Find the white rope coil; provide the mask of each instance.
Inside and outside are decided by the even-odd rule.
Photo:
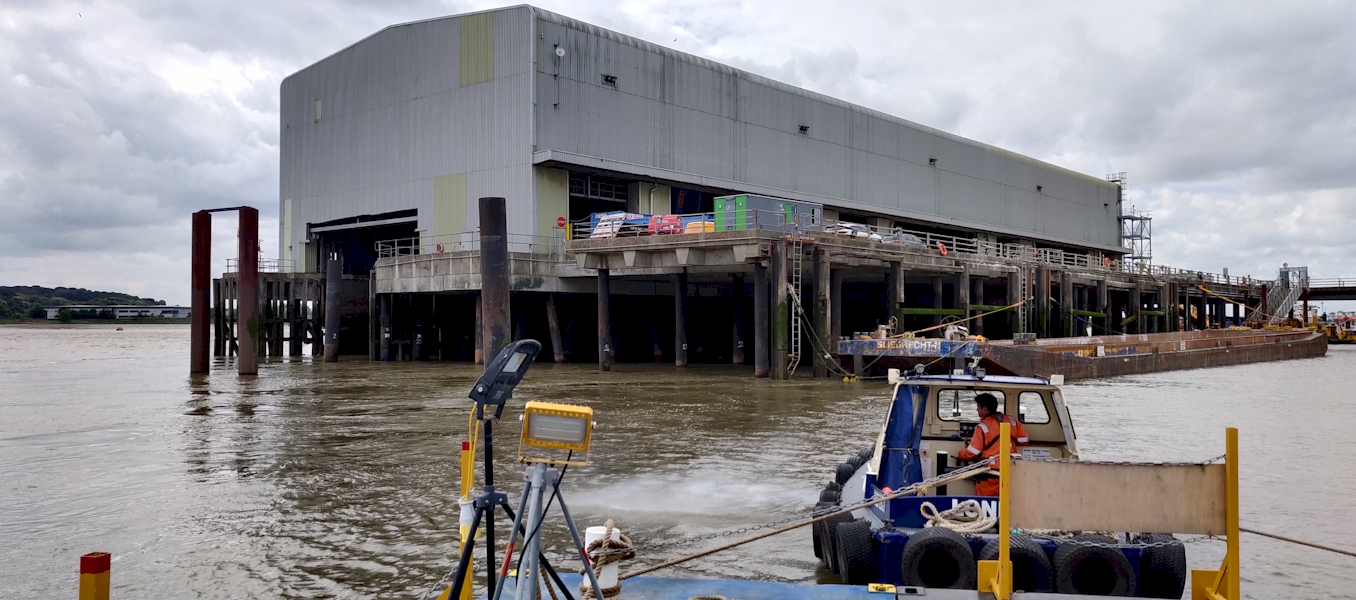
[[[986,517],[978,501],[974,500],[967,500],[950,509],[939,512],[931,502],[924,502],[920,508],[920,512],[928,520],[924,527],[939,527],[953,530],[959,533],[982,533],[987,532],[997,524],[997,517]]]

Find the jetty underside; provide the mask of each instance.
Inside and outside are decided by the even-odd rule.
[[[838,343],[838,352],[856,361],[874,361],[884,366],[911,368],[920,363],[936,370],[952,368],[949,359],[980,359],[980,365],[990,373],[1024,376],[1048,376],[1056,373],[1070,380],[1317,357],[1326,354],[1328,342],[1326,334],[1309,330],[1203,330],[1199,331],[1131,335],[1038,339],[1026,345],[1009,341],[949,341],[938,339],[910,339],[900,338],[843,340]]]

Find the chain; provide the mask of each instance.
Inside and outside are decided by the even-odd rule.
[[[1023,535],[1031,538],[1048,540],[1070,545],[1111,549],[1132,548],[1151,549],[1195,543],[1210,540],[1223,539],[1212,535],[1205,535],[1184,539],[1173,539],[1150,543],[1136,542],[1120,542],[1116,541],[1098,542],[1072,539],[1072,533],[1065,535],[1058,535],[1043,533],[1038,530],[1032,530],[1012,529],[1013,533]]]

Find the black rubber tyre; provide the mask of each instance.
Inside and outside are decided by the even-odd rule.
[[[1013,535],[1010,539],[1010,559],[1013,565],[1013,590],[1028,592],[1053,592],[1053,570],[1049,559],[1040,545],[1031,539],[1020,535]],[[987,543],[980,552],[978,560],[996,560],[999,553],[997,539]]]
[[[874,446],[868,447],[862,449],[858,452],[858,456],[862,458],[864,462],[869,461],[874,457],[875,450]]]
[[[835,481],[841,486],[856,472],[857,468],[848,463],[842,463],[837,466],[835,474]]]
[[[921,529],[909,537],[902,551],[901,560],[901,576],[904,585],[932,588],[975,589],[977,576],[975,558],[969,545],[961,535],[949,529],[934,527]]]
[[[1137,539],[1141,543],[1177,542],[1168,546],[1145,549],[1142,555],[1138,583],[1138,592],[1141,597],[1160,598],[1181,598],[1185,588],[1188,572],[1187,568],[1185,546],[1169,534],[1141,534]]]
[[[854,454],[848,457],[845,463],[850,465],[854,468],[854,472],[858,468],[865,462],[860,456]]]
[[[820,562],[827,565],[823,551],[822,531],[821,524],[817,522],[811,527],[812,535],[812,540],[814,555],[822,561]],[[815,506],[815,512],[818,513],[822,511],[834,507],[836,503],[821,502]]]
[[[861,518],[853,521],[837,524],[835,545],[836,545],[840,579],[844,583],[850,585],[864,585],[875,581],[877,572],[874,549],[874,540],[869,521]]]
[[[826,489],[821,491],[819,498],[819,502],[829,502],[837,505],[841,499],[841,492],[837,490]]]
[[[841,484],[835,481],[830,481],[825,488],[830,490],[839,491],[841,490]]]
[[[837,559],[836,531],[839,524],[853,521],[850,513],[846,513],[829,517],[819,522],[821,529],[821,550],[827,567],[834,573],[840,573],[840,566]]]
[[[1085,534],[1072,537],[1072,541],[1060,541],[1053,557],[1056,592],[1090,595],[1119,596],[1135,596],[1137,579],[1129,561],[1118,549],[1084,545],[1077,542],[1109,542],[1107,538],[1096,535]]]

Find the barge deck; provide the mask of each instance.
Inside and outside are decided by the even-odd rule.
[[[1068,380],[1115,376],[1318,357],[1327,354],[1328,338],[1323,333],[1307,330],[1217,330],[1131,335],[1040,339],[1023,345],[1012,341],[949,341],[940,339],[900,338],[843,340],[838,345],[839,356],[855,361],[875,359],[879,365],[910,368],[918,364],[935,364],[944,358],[977,359],[990,373],[1029,376],[1063,375]]]

